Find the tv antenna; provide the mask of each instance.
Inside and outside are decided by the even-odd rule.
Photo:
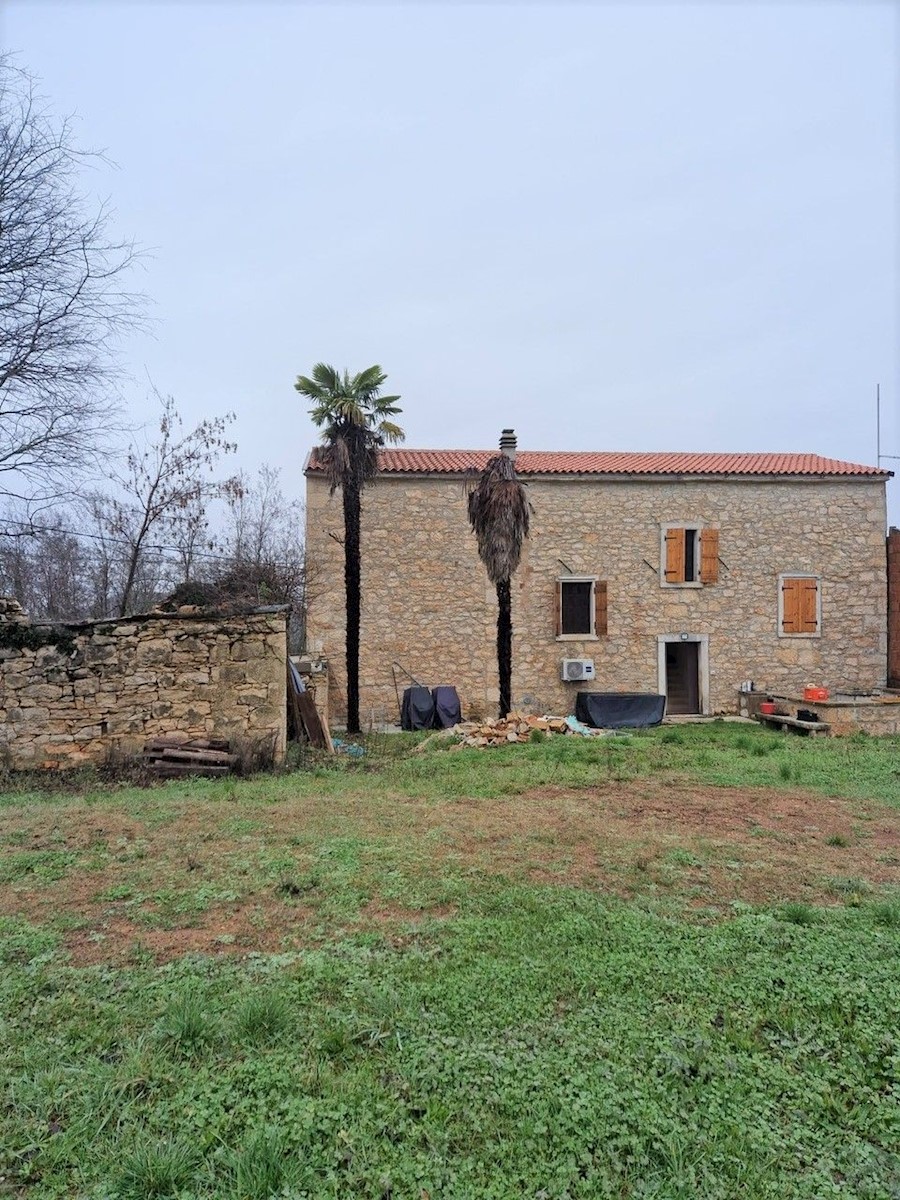
[[[880,384],[876,384],[876,443],[877,465],[880,469],[883,458],[895,461],[900,461],[900,455],[883,454],[881,451],[881,420],[880,397]]]

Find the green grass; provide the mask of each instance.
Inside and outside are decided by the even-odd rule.
[[[753,910],[711,926],[680,922],[568,890],[507,888],[472,903],[466,916],[399,949],[377,939],[345,940],[313,953],[247,961],[184,960],[165,968],[72,970],[56,959],[23,959],[3,978],[4,1071],[10,1087],[2,1127],[2,1172],[32,1196],[269,1197],[285,1186],[294,1196],[518,1196],[688,1195],[749,1197],[891,1196],[900,1185],[897,1160],[900,1114],[892,1097],[900,1081],[900,1050],[894,1018],[900,999],[896,962],[900,931],[866,909],[822,911],[812,924]]]
[[[900,809],[900,737],[805,738],[771,732],[759,727],[722,721],[657,729],[594,739],[555,737],[542,742],[483,750],[466,748],[448,753],[444,740],[431,743],[420,752],[410,753],[421,739],[420,735],[376,735],[367,743],[369,752],[365,758],[318,759],[304,772],[256,777],[248,780],[191,780],[153,790],[100,784],[88,774],[80,798],[100,805],[112,797],[149,819],[155,814],[155,796],[165,797],[159,819],[177,802],[188,803],[199,797],[240,803],[232,819],[252,832],[252,806],[312,795],[341,796],[359,791],[362,779],[368,794],[438,799],[457,797],[493,798],[547,786],[580,787],[639,779],[691,780],[716,786],[802,788],[827,795],[882,801]],[[64,791],[0,792],[0,805],[64,804],[73,797],[72,782]]]
[[[1,891],[8,912],[34,901],[34,920],[0,917],[0,1193],[42,1200],[313,1200],[470,1200],[533,1197],[740,1200],[892,1199],[900,1196],[900,1034],[900,897],[858,875],[857,842],[831,832],[838,809],[828,800],[818,836],[825,863],[821,905],[781,897],[769,906],[694,897],[676,887],[723,861],[730,872],[754,871],[786,842],[776,830],[733,849],[704,839],[629,852],[621,869],[640,886],[632,901],[616,898],[597,884],[566,884],[572,847],[553,824],[524,827],[540,788],[573,790],[553,811],[574,827],[598,803],[616,820],[616,797],[635,780],[663,791],[690,783],[814,791],[842,802],[898,807],[897,741],[784,738],[749,727],[713,724],[586,742],[556,739],[493,751],[407,751],[414,742],[375,744],[360,763],[318,764],[308,772],[239,781],[195,781],[147,791],[91,785],[87,794],[35,792],[4,797]],[[304,948],[287,953],[185,954],[160,964],[138,941],[129,960],[111,958],[76,967],[65,948],[74,923],[40,898],[66,894],[86,877],[91,904],[153,932],[268,904],[286,930],[304,928]],[[509,797],[521,799],[521,825],[478,826],[469,816]],[[69,808],[78,834],[92,814],[107,840],[69,836]],[[532,854],[555,880],[535,883],[523,868]],[[388,912],[382,924],[360,920],[372,903]],[[464,855],[457,838],[471,824],[473,844]]]

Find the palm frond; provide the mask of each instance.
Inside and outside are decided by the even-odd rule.
[[[352,481],[361,486],[377,472],[377,449],[386,443],[402,442],[405,434],[399,425],[387,419],[400,413],[399,396],[380,396],[380,388],[387,376],[376,363],[353,376],[346,370],[340,372],[330,364],[316,363],[310,377],[298,376],[294,386],[298,392],[314,402],[309,411],[313,424],[323,432],[319,454],[333,490]]]
[[[503,454],[491,458],[469,492],[467,506],[469,523],[476,537],[479,555],[493,584],[509,580],[519,565],[523,544],[529,532],[531,510],[525,489],[516,476],[512,460]]]
[[[381,440],[388,443],[395,444],[402,442],[405,438],[405,434],[401,427],[390,421],[381,421],[377,428],[377,432]]]

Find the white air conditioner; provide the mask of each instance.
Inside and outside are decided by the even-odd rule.
[[[571,682],[589,680],[594,679],[594,661],[589,659],[562,659],[561,677],[564,682]]]

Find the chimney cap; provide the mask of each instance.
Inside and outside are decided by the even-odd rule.
[[[501,435],[499,445],[501,452],[510,458],[514,460],[516,456],[517,441],[514,429],[503,429]]]

